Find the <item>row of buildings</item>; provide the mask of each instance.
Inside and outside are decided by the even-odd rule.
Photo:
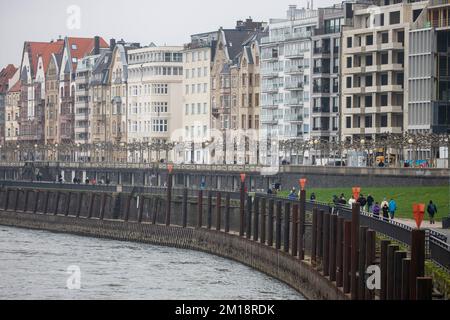
[[[8,66],[0,73],[0,144],[4,146],[34,145],[37,151],[43,145],[50,148],[23,155],[28,158],[41,157],[90,161],[154,161],[162,159],[183,163],[198,163],[277,164],[283,156],[279,148],[281,141],[309,142],[374,141],[386,134],[421,133],[446,133],[450,124],[450,0],[356,0],[318,9],[289,6],[285,17],[267,22],[238,21],[235,27],[192,35],[190,42],[182,46],[159,46],[111,40],[108,44],[102,37],[84,38],[68,37],[49,42],[25,42],[20,67]],[[314,153],[290,151],[289,161],[293,163],[304,164],[314,162]],[[421,150],[420,159],[429,159],[431,150]]]

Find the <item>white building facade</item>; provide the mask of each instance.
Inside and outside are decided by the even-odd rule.
[[[128,153],[134,160],[147,161],[155,161],[163,159],[173,162],[174,152],[168,153],[170,159],[166,159],[164,150],[151,150],[156,143],[170,143],[175,132],[182,129],[183,105],[182,85],[183,77],[183,64],[182,54],[183,46],[166,46],[158,47],[153,44],[149,46],[128,51],[128,94],[127,117],[127,140],[128,144],[147,142],[148,150],[135,150]]]

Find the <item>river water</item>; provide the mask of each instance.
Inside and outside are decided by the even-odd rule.
[[[235,262],[200,252],[142,244],[99,239],[31,230],[20,229],[0,226],[0,299],[191,299],[231,299],[284,299],[295,300],[304,299],[300,294],[288,286],[268,276]]]

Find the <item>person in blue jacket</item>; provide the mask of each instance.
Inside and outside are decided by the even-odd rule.
[[[296,189],[294,188],[292,188],[291,192],[288,196],[288,199],[291,200],[297,200],[297,198]]]
[[[397,205],[395,201],[396,200],[391,199],[389,202],[389,212],[391,220],[393,220],[395,216],[395,212],[397,209]]]

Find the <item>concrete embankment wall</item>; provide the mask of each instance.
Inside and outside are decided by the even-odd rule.
[[[97,218],[91,218],[48,214],[30,213],[1,210],[0,215],[0,225],[75,234],[77,235],[104,238],[116,240],[132,241],[201,251],[237,261],[271,276],[289,285],[304,295],[307,299],[344,299],[347,297],[336,286],[307,263],[279,250],[235,235],[214,230],[157,225],[146,222],[126,222],[118,220],[101,220]]]

